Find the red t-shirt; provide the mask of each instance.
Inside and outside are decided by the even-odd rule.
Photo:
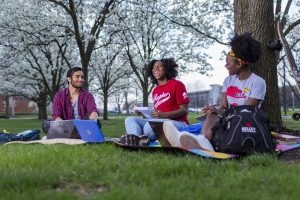
[[[163,112],[167,112],[172,111],[179,109],[180,105],[189,103],[189,98],[184,84],[178,80],[174,79],[170,79],[166,84],[162,85],[158,85],[154,88],[152,92],[152,96],[154,107],[155,108]],[[172,120],[183,121],[189,124],[187,119],[187,115],[184,115],[180,117]]]

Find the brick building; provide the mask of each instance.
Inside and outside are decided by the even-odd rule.
[[[38,109],[35,103],[26,99],[22,97],[9,97],[10,109],[11,116],[12,115],[14,115],[14,113],[37,113],[38,111]],[[0,113],[5,113],[6,107],[6,98],[2,96],[0,96]]]

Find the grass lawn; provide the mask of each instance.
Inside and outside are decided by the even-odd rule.
[[[161,152],[152,153],[139,151],[134,152],[121,149],[111,144],[94,145],[90,144],[73,146],[63,145],[45,145],[35,144],[29,145],[16,144],[12,145],[0,145],[0,150],[2,154],[0,158],[0,184],[1,192],[0,199],[122,199],[246,199],[299,199],[297,190],[300,186],[300,164],[289,164],[279,160],[274,155],[255,155],[236,160],[230,160],[222,161],[202,158],[186,154],[168,154]],[[11,132],[17,132],[28,129],[40,129],[41,121],[33,119],[0,119],[0,130],[5,129]],[[124,118],[114,118],[107,121],[102,121],[103,132],[106,136],[117,137],[124,133]],[[300,122],[286,121],[296,128],[300,129]]]

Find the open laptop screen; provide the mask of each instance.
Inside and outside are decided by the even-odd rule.
[[[62,138],[68,138],[79,139],[81,138],[76,129],[74,125],[73,120],[63,120],[61,121],[45,121],[43,122],[43,126],[42,128],[43,130],[46,134],[47,139]]]

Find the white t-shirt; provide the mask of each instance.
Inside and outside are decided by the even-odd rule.
[[[237,75],[233,75],[226,77],[223,83],[223,87],[222,91],[223,93],[225,92],[227,96],[227,100],[230,107],[231,106],[244,105],[247,101],[249,97],[261,100],[263,100],[265,96],[266,90],[266,84],[264,79],[260,77],[253,73],[252,73],[248,79],[244,80],[239,80],[238,76]]]

